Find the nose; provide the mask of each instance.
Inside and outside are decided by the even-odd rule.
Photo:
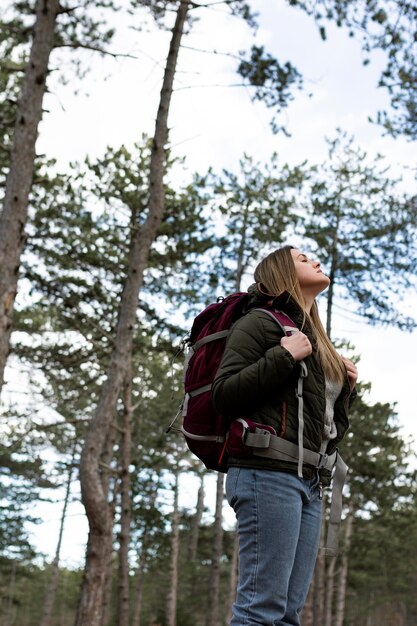
[[[313,262],[313,267],[316,268],[320,268],[320,263],[318,260]]]

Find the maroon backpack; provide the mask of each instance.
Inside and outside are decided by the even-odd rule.
[[[221,299],[210,305],[195,318],[190,335],[186,342],[187,350],[184,368],[184,385],[185,393],[182,407],[183,423],[182,430],[189,448],[195,455],[203,461],[207,468],[227,472],[227,456],[251,456],[251,448],[245,445],[246,432],[267,432],[276,434],[272,427],[256,424],[247,419],[231,421],[228,417],[220,414],[213,405],[211,395],[211,386],[218,369],[225,348],[226,338],[233,323],[243,315],[247,299],[247,293],[238,292]],[[297,329],[294,323],[283,313],[268,307],[262,309],[274,318],[286,334],[290,335]]]

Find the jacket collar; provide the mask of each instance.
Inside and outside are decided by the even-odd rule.
[[[303,310],[294,299],[289,292],[285,291],[271,301],[270,297],[260,292],[259,291],[255,282],[248,289],[248,310],[258,307],[262,307],[268,305],[272,306],[276,310],[282,311],[291,318],[294,323],[300,328],[302,327],[304,333],[309,337],[314,349],[316,346],[316,342],[311,324],[308,318],[305,318]]]

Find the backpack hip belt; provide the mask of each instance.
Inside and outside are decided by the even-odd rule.
[[[334,470],[332,484],[330,512],[325,553],[329,556],[336,556],[338,552],[339,529],[342,513],[342,492],[346,477],[348,468],[337,450],[330,455],[322,454],[303,448],[302,453],[304,463],[318,470],[323,469]],[[253,448],[251,453],[255,456],[293,462],[299,462],[301,454],[299,446],[289,441],[276,436],[260,428],[252,432],[247,431],[244,438],[245,444]]]

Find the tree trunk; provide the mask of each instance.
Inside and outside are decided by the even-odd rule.
[[[348,562],[348,554],[351,541],[353,526],[353,519],[354,519],[352,506],[351,505],[345,522],[345,533],[343,551],[337,592],[336,607],[336,613],[334,622],[334,626],[343,626],[345,609],[346,590],[347,584]]]
[[[332,626],[333,608],[333,603],[335,576],[335,572],[337,557],[331,557],[326,573],[326,583],[325,606],[325,617],[324,626]]]
[[[38,127],[42,116],[42,103],[46,88],[46,80],[50,55],[53,48],[56,20],[59,10],[59,0],[38,0],[36,7],[36,17],[33,40],[29,59],[25,71],[20,99],[18,105],[10,162],[10,168],[6,181],[3,209],[0,218],[0,267],[2,268],[0,276],[0,391],[3,385],[5,364],[8,356],[14,304],[17,288],[20,260],[25,238],[24,231],[27,220],[29,197],[32,184]]]
[[[302,623],[306,626],[323,626],[324,612],[324,580],[325,562],[324,558],[325,534],[325,512],[323,508],[322,524],[320,538],[320,548],[315,567],[306,602],[302,612]]]
[[[107,546],[107,551],[105,563],[105,578],[103,599],[101,615],[101,626],[108,626],[111,615],[111,604],[113,584],[113,573],[114,569],[113,564],[113,535],[114,519],[117,503],[119,486],[118,475],[114,475],[111,470],[111,464],[114,454],[114,448],[117,437],[117,431],[113,422],[112,427],[109,432],[106,442],[105,451],[101,458],[101,482],[104,494],[110,494],[111,489],[112,495],[109,508],[111,519],[110,521],[111,525],[109,535],[105,539]]]
[[[179,548],[179,520],[178,497],[178,481],[179,471],[177,468],[175,476],[174,495],[174,500],[172,518],[171,545],[170,574],[169,578],[170,584],[167,598],[166,617],[167,618],[166,622],[167,626],[176,626],[177,599],[178,583]]]
[[[314,601],[315,589],[314,576],[309,589],[307,598],[301,614],[301,623],[305,626],[315,626],[314,621]]]
[[[121,514],[119,542],[119,573],[117,603],[117,613],[116,622],[117,626],[129,626],[129,553],[131,522],[130,472],[131,450],[132,401],[132,365],[130,360],[127,373],[123,399],[124,406],[123,421],[123,430],[121,448],[122,455],[121,462]]]
[[[230,565],[230,574],[229,595],[227,607],[226,621],[225,624],[229,624],[231,620],[232,616],[232,609],[236,596],[238,573],[238,561],[239,539],[237,527],[234,532],[234,536],[232,557]]]
[[[326,526],[325,521],[325,507],[323,507],[322,522],[320,540],[320,548],[316,563],[314,576],[315,580],[314,609],[314,626],[322,626],[324,622],[324,612],[325,590],[325,559],[324,555]]]
[[[103,546],[111,531],[111,517],[106,494],[102,487],[100,476],[100,459],[126,374],[126,367],[132,348],[138,298],[142,284],[151,246],[157,234],[164,212],[164,199],[163,180],[165,157],[165,146],[168,132],[167,125],[168,112],[173,88],[173,82],[181,38],[190,0],[181,0],[178,10],[169,50],[157,116],[150,163],[150,175],[149,208],[146,220],[140,228],[132,227],[132,235],[129,253],[127,274],[121,299],[115,341],[109,365],[96,410],[90,422],[81,456],[80,471],[81,491],[89,525],[89,537],[85,573],[77,617],[76,626],[100,626],[105,576],[105,552]]]
[[[142,549],[139,560],[138,567],[136,572],[135,589],[134,605],[133,610],[132,622],[132,626],[140,626],[141,618],[142,605],[143,589],[143,580],[144,570],[146,562],[146,550],[142,541]]]
[[[235,283],[236,287],[236,291],[240,291],[243,274],[245,269],[244,258],[245,251],[246,247],[247,228],[249,215],[249,208],[248,204],[244,207],[243,222],[241,232],[240,243],[238,252],[237,261],[236,281]]]
[[[69,469],[65,497],[61,518],[57,545],[54,559],[51,565],[51,578],[48,587],[44,604],[43,615],[41,619],[40,626],[50,626],[51,622],[52,613],[54,605],[57,587],[59,575],[59,568],[60,552],[62,543],[63,533],[70,493],[75,460],[76,446],[74,446],[73,452]]]
[[[219,598],[220,576],[220,561],[222,549],[222,540],[223,536],[222,517],[223,493],[224,475],[219,471],[217,478],[217,488],[213,546],[211,568],[209,588],[207,594],[208,600],[206,618],[206,626],[218,626],[219,614]]]
[[[143,580],[145,567],[147,559],[149,527],[146,523],[143,533],[141,544],[141,549],[138,566],[136,571],[135,590],[133,613],[132,620],[132,626],[140,626],[142,605],[143,589]],[[152,495],[150,503],[150,506],[154,506],[156,494]]]
[[[14,624],[16,615],[15,600],[16,576],[17,565],[17,561],[13,558],[11,565],[11,571],[9,587],[7,592],[8,596],[7,599],[7,603],[6,616],[4,621],[4,625],[7,626],[10,624]]]
[[[190,562],[195,561],[197,554],[199,531],[200,526],[204,508],[204,499],[205,495],[204,484],[204,474],[201,478],[201,483],[198,492],[196,511],[192,521],[191,535],[190,539],[189,548],[189,558]]]
[[[104,588],[101,622],[101,626],[107,626],[110,624],[112,615],[112,596],[114,572],[114,568],[115,556],[113,550],[113,534],[112,531],[106,539],[107,543],[106,560],[105,568],[106,570]],[[114,506],[112,509],[112,528],[114,524]]]
[[[329,274],[330,282],[327,297],[327,309],[326,330],[329,340],[331,336],[331,330],[333,306],[334,288],[336,269],[338,266],[338,234],[340,219],[340,211],[337,207],[337,219],[333,235],[331,255],[331,264]]]

